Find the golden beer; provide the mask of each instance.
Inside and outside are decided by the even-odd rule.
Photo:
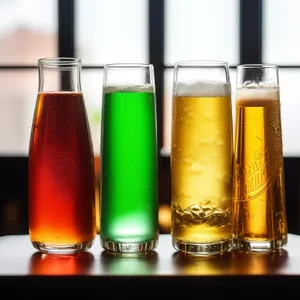
[[[232,161],[233,153],[232,130],[232,112],[230,86],[226,83],[207,83],[198,82],[194,83],[177,83],[174,88],[172,127],[171,172],[171,187],[172,191],[171,200],[171,233],[174,247],[185,252],[199,252],[198,254],[208,254],[226,251],[231,248],[232,232],[231,216],[232,212]]]
[[[268,250],[280,247],[287,243],[287,229],[285,205],[284,173],[282,139],[281,117],[280,108],[279,92],[278,88],[257,87],[255,88],[241,88],[236,91],[236,132],[234,170],[234,195],[233,218],[233,238],[235,247],[239,249],[250,250]]]

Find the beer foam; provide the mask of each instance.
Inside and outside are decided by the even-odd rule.
[[[148,84],[142,85],[133,85],[125,84],[122,84],[118,85],[107,85],[103,86],[103,93],[122,92],[147,92],[152,93],[154,92],[154,88],[153,85]]]
[[[263,86],[257,87],[247,87],[249,86],[237,89],[235,94],[236,96],[236,100],[237,102],[246,101],[252,101],[271,100],[269,101],[279,100],[279,91],[278,87],[261,87]]]
[[[201,81],[188,81],[184,82],[176,82],[174,86],[174,96],[178,96],[181,97],[185,96],[190,97],[207,97],[230,96],[231,90],[230,84],[229,83],[221,82],[217,82],[207,81],[209,82]]]

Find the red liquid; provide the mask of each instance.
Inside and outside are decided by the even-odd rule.
[[[93,240],[96,234],[95,215],[94,163],[94,159],[90,131],[85,109],[83,97],[81,93],[60,92],[62,93],[39,93],[32,128],[29,155],[29,234],[32,242],[59,244],[74,244]]]

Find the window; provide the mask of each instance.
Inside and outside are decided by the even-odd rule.
[[[280,87],[282,114],[284,152],[287,164],[287,172],[297,176],[294,165],[289,158],[300,156],[300,121],[297,113],[300,108],[297,90],[300,80],[300,38],[297,33],[300,23],[297,13],[300,9],[299,0],[226,0],[65,0],[6,0],[2,0],[0,7],[0,157],[26,157],[28,152],[29,138],[38,84],[37,63],[38,58],[48,56],[74,56],[81,57],[83,61],[82,84],[90,123],[95,154],[100,155],[100,133],[102,81],[104,64],[118,62],[134,62],[153,63],[155,71],[159,144],[161,152],[160,185],[160,201],[168,206],[170,199],[170,192],[168,187],[170,179],[169,165],[173,68],[175,62],[180,60],[201,59],[228,60],[233,91],[235,87],[236,65],[246,63],[273,63],[279,65]],[[7,204],[15,198],[26,197],[26,185],[23,186],[24,195],[14,194],[16,189],[7,187]],[[298,190],[291,180],[287,179],[287,191],[293,199]],[[16,159],[13,167],[21,174],[26,174],[26,163],[21,165]],[[288,210],[293,212],[300,208],[290,203]],[[5,168],[10,164],[3,160]],[[25,216],[22,224],[27,224]],[[296,231],[289,225],[291,232]]]
[[[57,56],[58,33],[57,24],[57,1],[53,0],[46,0],[42,2],[38,0],[30,0],[26,1],[18,0],[0,2],[0,89],[1,93],[0,104],[0,153],[4,155],[27,155],[28,150],[30,130],[37,90],[38,80],[36,69],[37,59],[44,56]]]
[[[57,0],[47,0],[43,1],[35,0],[27,0],[26,2],[21,0],[14,0],[10,1],[0,1],[0,65],[10,65],[35,66],[39,57],[53,56],[57,55],[57,44],[58,40],[57,29]]]
[[[0,105],[1,134],[0,151],[3,155],[27,155],[28,142],[37,88],[37,59],[41,57],[63,55],[82,57],[83,62],[82,85],[92,130],[92,136],[96,155],[100,152],[99,136],[101,113],[102,68],[104,64],[116,62],[154,62],[158,86],[162,85],[158,108],[161,119],[159,123],[161,135],[161,154],[168,156],[170,151],[172,88],[173,65],[176,61],[192,59],[211,59],[228,61],[233,75],[236,65],[250,62],[248,49],[243,48],[243,43],[261,44],[260,51],[255,51],[255,62],[274,63],[280,66],[279,72],[281,91],[284,149],[285,156],[293,156],[300,155],[300,142],[295,142],[300,133],[296,112],[300,103],[297,99],[297,92],[293,91],[297,85],[300,68],[300,39],[293,28],[298,28],[299,22],[296,12],[300,9],[300,5],[297,0],[290,0],[283,2],[279,0],[257,0],[241,8],[238,0],[225,1],[221,0],[189,0],[185,1],[175,0],[154,1],[142,0],[99,0],[69,0],[65,1],[51,0],[40,1],[36,0],[21,1],[15,0],[0,2],[0,87],[2,95]],[[257,24],[261,34],[255,33],[255,40],[251,35],[251,23]],[[159,15],[160,8],[164,8],[164,16]],[[66,39],[65,34],[73,35],[72,39]],[[243,26],[244,18],[249,26]],[[258,10],[262,9],[261,20]],[[232,85],[236,83],[231,75]],[[63,28],[70,28],[65,33]],[[66,17],[66,12],[72,16]],[[69,43],[63,45],[64,40]],[[151,51],[151,47],[158,48]],[[59,18],[60,13],[64,18]]]
[[[285,1],[277,0],[263,0],[263,16],[262,20],[263,26],[263,46],[262,50],[263,60],[266,63],[271,63],[281,65],[286,65],[291,66],[296,65],[300,65],[300,58],[299,54],[300,50],[300,37],[295,29],[300,27],[299,11],[300,9],[300,2],[297,0],[289,0]]]
[[[40,57],[63,56],[76,56],[83,59],[82,85],[92,132],[92,136],[95,153],[99,155],[100,149],[99,135],[100,131],[102,80],[102,68],[104,64],[115,62],[148,62],[147,39],[148,25],[147,0],[131,0],[126,1],[118,0],[86,0],[65,1],[49,0],[44,1],[32,0],[25,1],[16,0],[12,1],[1,1],[0,6],[0,67],[0,87],[2,94],[0,116],[1,133],[0,152],[4,155],[27,155],[28,151],[29,139],[38,83],[37,70],[37,61]],[[59,35],[65,38],[63,30],[70,25],[69,35],[74,34],[75,45],[67,45],[64,49],[59,43]],[[59,32],[59,14],[65,14],[64,8],[73,15],[65,20],[61,17],[61,32]],[[68,8],[73,7],[74,9],[68,11]]]
[[[300,22],[298,15],[300,4],[297,0],[289,0],[285,1],[275,0],[264,0],[263,5],[263,33],[262,54],[263,62],[277,64],[279,67],[280,93],[282,109],[283,146],[285,156],[300,156],[300,134],[299,117],[298,112],[300,108],[300,96],[297,91],[297,87],[300,82],[300,40],[296,28],[299,28]]]
[[[169,66],[173,66],[176,61],[185,60],[222,60],[226,61],[231,65],[236,65],[239,60],[238,35],[239,31],[238,22],[238,0],[231,0],[227,1],[217,0],[187,0],[183,1],[177,0],[166,0],[165,3],[165,65]]]
[[[103,65],[109,63],[115,63],[122,62],[133,63],[137,62],[148,63],[148,41],[147,37],[148,31],[148,23],[147,0],[128,0],[124,1],[120,0],[89,0],[85,1],[81,0],[75,0],[75,18],[76,22],[75,31],[75,51],[77,56],[81,57],[85,65]]]
[[[163,134],[162,155],[169,155],[170,151],[171,129],[171,119],[173,66],[176,61],[187,60],[221,60],[226,61],[232,66],[238,65],[239,59],[239,28],[238,24],[239,8],[237,0],[224,1],[220,0],[204,0],[200,1],[194,0],[188,0],[184,1],[176,0],[165,0],[165,44],[164,65],[168,67],[164,73],[165,85],[165,90],[163,102]]]
[[[148,63],[148,48],[147,39],[148,27],[147,0],[129,0],[125,1],[121,0],[89,0],[85,1],[81,0],[75,0],[75,55],[82,58],[83,64],[82,83],[82,87],[85,98],[91,129],[95,155],[100,155],[100,122],[101,116],[103,65],[110,63],[122,62],[131,63],[137,62]]]

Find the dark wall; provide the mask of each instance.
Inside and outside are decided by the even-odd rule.
[[[23,234],[28,233],[28,177],[27,173],[28,167],[28,161],[27,157],[0,157],[0,185],[1,189],[0,200],[0,235],[15,234]]]

